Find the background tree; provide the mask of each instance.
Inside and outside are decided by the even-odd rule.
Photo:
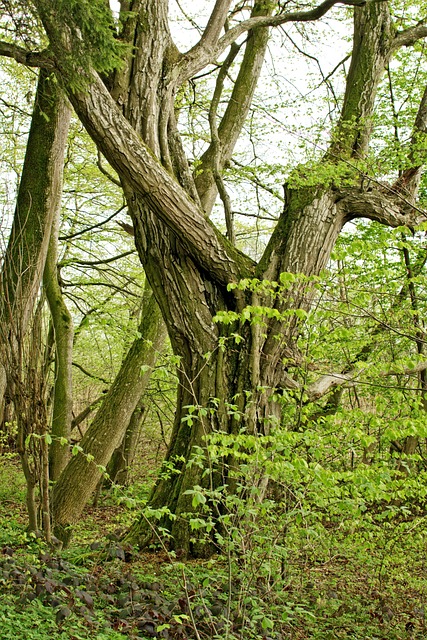
[[[40,283],[47,258],[50,239],[54,242],[59,219],[62,184],[62,171],[70,114],[70,110],[53,74],[42,70],[39,78],[34,109],[12,227],[0,274],[1,299],[0,306],[0,365],[3,381],[0,398],[2,416],[5,399],[14,406],[18,432],[18,449],[27,483],[27,504],[31,530],[38,528],[35,498],[35,488],[39,482],[43,505],[43,518],[48,540],[50,536],[48,485],[49,481],[47,443],[47,387],[44,373],[41,306],[35,311]],[[62,397],[59,411],[59,402],[55,402],[56,419],[52,429],[55,437],[65,437],[65,442],[71,431],[71,399]],[[56,453],[55,461],[60,465],[67,453],[67,448],[63,446]],[[51,278],[56,276],[54,269],[50,274],[45,270],[45,280],[48,284],[50,293]],[[68,372],[61,370],[57,381],[62,381]],[[29,327],[32,327],[32,337],[28,337]],[[58,333],[58,320],[54,326]]]
[[[17,344],[21,344],[26,335],[37,297],[45,262],[53,224],[59,213],[62,178],[62,169],[70,112],[52,74],[42,71],[40,78],[36,98],[35,106],[17,199],[15,214],[7,248],[3,260],[0,283],[3,293],[0,305],[1,339],[1,364],[7,387],[8,371],[18,368]],[[0,404],[3,404],[3,394],[0,399]]]

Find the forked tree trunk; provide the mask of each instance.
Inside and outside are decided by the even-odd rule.
[[[285,207],[259,265],[238,251],[207,219],[222,169],[233,152],[234,145],[246,117],[266,46],[266,26],[293,20],[312,20],[324,14],[332,5],[326,2],[307,12],[280,13],[271,19],[272,2],[258,1],[245,28],[231,27],[221,36],[232,2],[217,1],[199,42],[184,54],[178,52],[168,28],[168,0],[150,0],[123,2],[121,7],[136,13],[125,13],[121,38],[134,47],[117,76],[111,94],[95,72],[86,91],[73,90],[73,79],[69,74],[71,56],[80,48],[55,20],[52,0],[34,0],[58,59],[58,69],[69,88],[70,98],[83,124],[121,179],[134,224],[136,246],[168,330],[173,350],[180,360],[177,406],[168,459],[181,473],[161,476],[153,491],[149,505],[169,508],[172,516],[167,525],[171,531],[174,545],[185,553],[205,554],[211,547],[203,542],[192,544],[189,522],[180,515],[194,510],[188,491],[206,481],[202,469],[188,463],[197,447],[205,447],[204,437],[216,429],[230,434],[242,426],[252,433],[264,433],[271,421],[280,418],[272,393],[289,385],[282,361],[294,351],[299,328],[294,309],[309,309],[313,292],[298,280],[282,299],[271,300],[268,295],[228,289],[228,285],[247,277],[279,281],[281,272],[299,273],[309,277],[321,273],[345,221],[364,216],[394,226],[414,223],[422,217],[392,189],[386,190],[375,184],[366,191],[357,164],[366,155],[377,86],[393,51],[400,46],[411,44],[425,33],[418,28],[399,33],[391,23],[388,3],[375,1],[354,9],[354,49],[341,116],[322,167],[322,179],[313,174],[313,168],[298,170],[285,188]],[[179,89],[221,55],[242,33],[249,30],[244,59],[235,87],[240,83],[240,91],[232,93],[234,123],[227,108],[217,129],[215,106],[222,91],[218,82],[209,117],[212,142],[197,168],[198,176],[191,175],[177,128],[174,99]],[[274,306],[279,317],[267,318],[262,331],[242,318],[244,308]],[[152,535],[143,518],[130,530],[129,539],[144,543]],[[212,320],[219,310],[237,313],[235,324],[228,327]],[[241,417],[238,424],[228,410],[232,403]],[[343,184],[337,176],[344,165],[346,169]],[[196,417],[192,423],[188,420],[189,406]],[[231,333],[241,336],[238,343]]]
[[[187,464],[199,448],[206,449],[206,436],[215,431],[232,434],[244,429],[246,433],[268,433],[269,427],[280,419],[280,408],[273,396],[287,385],[283,361],[284,353],[296,353],[296,340],[298,336],[298,321],[292,310],[309,308],[314,292],[309,283],[298,282],[286,292],[286,296],[275,300],[268,294],[239,291],[228,291],[226,286],[220,287],[205,273],[195,269],[191,258],[178,257],[176,247],[168,243],[168,232],[164,229],[158,250],[163,257],[161,269],[149,233],[156,233],[151,216],[142,206],[135,221],[136,242],[148,275],[162,293],[159,302],[164,314],[170,314],[169,333],[174,351],[180,354],[178,396],[174,426],[166,463],[175,467],[176,473],[160,475],[149,504],[154,508],[167,507],[174,516],[173,520],[163,522],[171,531],[174,546],[182,552],[196,556],[208,554],[212,551],[211,543],[190,542],[191,535],[188,520],[180,515],[194,512],[190,490],[195,486],[212,486],[212,482],[227,483],[227,469],[210,475],[198,465]],[[257,274],[260,280],[279,281],[280,271],[317,275],[324,269],[345,219],[334,194],[320,189],[309,192],[287,189],[286,226],[279,229],[281,241],[286,246],[285,259],[277,260],[267,253],[266,270],[262,262]],[[264,315],[263,320],[269,328],[263,336],[265,327],[242,320],[229,325],[214,322],[213,317],[221,310],[239,313],[251,307],[275,308],[285,319],[273,322]],[[153,530],[144,517],[132,527],[126,539],[143,545],[153,541]],[[234,335],[239,335],[242,341],[236,341]],[[149,255],[143,248],[150,247]]]

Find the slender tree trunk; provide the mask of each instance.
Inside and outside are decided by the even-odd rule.
[[[6,368],[4,364],[0,361],[0,431],[5,421],[6,408],[5,407],[5,400],[7,385],[7,379]]]
[[[30,355],[26,352],[28,346],[26,336],[33,315],[47,254],[53,223],[59,212],[62,189],[62,176],[64,155],[70,117],[70,109],[54,75],[50,72],[40,71],[35,103],[12,228],[0,277],[0,379],[0,413],[2,413],[5,393],[14,406],[18,425],[18,448],[27,484],[27,506],[30,530],[36,530],[38,525],[35,489],[40,482],[43,516],[47,538],[50,539],[47,452],[48,445],[46,440],[48,428],[45,401],[43,372],[40,360],[41,337],[37,321],[33,330],[33,335],[29,342],[33,346]],[[42,438],[38,442],[33,438]]]
[[[70,110],[53,74],[41,69],[36,95],[35,102],[12,228],[0,276],[0,413],[2,413],[5,391],[10,384],[8,370],[17,366],[16,344],[24,338],[28,328],[41,282],[53,222],[60,206],[62,182],[63,161],[70,116]],[[8,395],[13,399],[13,388]]]
[[[64,301],[57,275],[59,214],[52,228],[48,252],[43,277],[44,288],[51,315],[55,342],[55,374],[51,430],[52,440],[49,453],[49,469],[51,481],[57,481],[61,473],[69,460],[72,413],[72,369],[73,341],[74,335],[72,317]]]
[[[50,481],[49,466],[49,446],[46,437],[42,439],[40,444],[41,448],[41,479],[40,483],[41,491],[41,511],[42,513],[41,522],[47,544],[51,544],[51,525],[50,502],[50,489],[49,485]]]
[[[48,434],[47,402],[42,353],[42,318],[43,300],[37,306],[34,316],[31,335],[24,341],[17,343],[18,365],[16,371],[10,373],[14,387],[14,396],[13,400],[16,413],[17,433],[17,450],[20,456],[23,472],[26,480],[27,490],[26,500],[30,530],[37,531],[43,524],[43,518],[38,517],[38,506],[47,508],[44,518],[49,517],[48,501],[48,475],[47,458],[48,444],[47,440]],[[36,486],[39,487],[40,503],[36,499]],[[49,536],[49,527],[46,534]]]
[[[109,481],[124,486],[128,485],[129,478],[129,473],[136,454],[136,450],[140,439],[141,431],[146,415],[147,411],[142,399],[135,409],[131,417],[122,442],[120,446],[115,451],[107,468],[107,472],[109,477]]]
[[[113,384],[104,398],[89,428],[80,443],[81,450],[71,458],[54,487],[52,499],[52,509],[55,535],[67,544],[72,532],[72,525],[77,521],[95,489],[114,451],[121,441],[131,418],[147,384],[159,350],[164,345],[165,331],[158,308],[151,293],[148,293],[148,301],[143,305],[142,318],[139,328],[140,337],[135,340],[127,354]]]

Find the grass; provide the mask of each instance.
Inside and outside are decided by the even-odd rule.
[[[107,495],[98,509],[88,508],[77,528],[72,546],[60,554],[51,554],[44,542],[27,534],[24,504],[24,484],[18,463],[5,458],[0,465],[0,637],[4,640],[72,639],[81,640],[111,640],[158,637],[183,640],[192,637],[228,639],[323,640],[342,638],[358,640],[413,640],[427,637],[425,607],[427,598],[426,565],[426,519],[422,515],[405,520],[397,519],[379,525],[374,517],[347,529],[343,526],[324,527],[316,537],[312,531],[301,529],[287,542],[286,557],[279,572],[266,568],[274,554],[263,563],[235,557],[230,565],[225,555],[204,561],[177,562],[166,553],[139,553],[131,548],[124,559],[107,552],[121,547],[112,534],[118,528],[125,528],[136,515],[137,506],[130,508],[132,501],[119,502],[114,494]],[[110,546],[94,549],[89,546],[99,539]]]
[[[27,605],[23,610],[19,610],[14,599],[10,596],[3,596],[0,605],[0,627],[2,640],[45,640],[49,638],[57,640],[123,640],[123,634],[110,629],[93,633],[92,629],[88,629],[84,622],[75,617],[59,625],[56,621],[55,611],[44,605],[37,599]]]

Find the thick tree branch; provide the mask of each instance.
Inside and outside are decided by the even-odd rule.
[[[415,121],[414,127],[415,137],[417,133],[422,133],[427,134],[427,85],[424,90],[423,96],[419,107]],[[412,143],[416,142],[413,136]]]
[[[308,387],[306,391],[308,398],[308,402],[313,402],[323,397],[334,388],[345,385],[346,387],[355,385],[355,378],[362,372],[358,371],[359,372],[352,372],[344,374],[340,373],[327,374],[321,377]]]
[[[238,280],[253,272],[253,261],[245,256],[223,237],[186,192],[155,156],[157,145],[154,127],[149,127],[140,134],[124,116],[98,74],[93,71],[86,73],[87,86],[80,90],[76,89],[75,77],[79,70],[77,61],[73,61],[71,69],[69,56],[74,44],[65,41],[62,26],[55,21],[55,13],[50,0],[37,0],[36,5],[58,60],[58,72],[69,92],[69,96],[78,116],[99,149],[118,174],[130,197],[141,198],[145,204],[181,241],[185,250],[201,268],[211,274],[212,278],[222,285]],[[142,108],[141,101],[142,95],[137,92],[135,103],[126,105],[128,110],[134,109],[132,123]],[[164,57],[166,49],[162,46],[156,54]],[[165,4],[163,5],[161,20],[166,20]],[[139,47],[142,56],[143,45],[142,40]]]
[[[201,266],[213,275],[220,282],[225,284],[233,280],[242,278],[244,273],[251,273],[253,266],[252,261],[242,254],[226,241],[189,197],[175,179],[164,169],[119,110],[99,77],[94,74],[92,83],[85,92],[70,92],[70,99],[81,121],[110,164],[132,189],[143,197],[152,211],[156,213],[171,230],[181,238],[187,250]]]
[[[414,26],[397,33],[393,41],[392,49],[395,50],[399,48],[404,46],[408,47],[411,46],[421,39],[427,37],[427,27],[426,23],[427,19],[424,19]]]
[[[187,53],[183,59],[181,73],[181,77],[185,76],[188,81],[194,74],[192,72],[188,75],[190,69],[196,60],[210,60],[212,52],[217,47],[221,32],[227,19],[229,9],[231,4],[231,0],[217,0],[206,27],[199,42]],[[206,65],[203,63],[200,69]]]
[[[306,388],[286,373],[282,381],[283,387],[295,391],[305,392],[305,401],[308,403],[314,402],[325,396],[333,389],[340,386],[354,386],[356,378],[361,374],[361,370],[344,373],[332,373],[323,375]]]
[[[247,116],[263,65],[269,35],[267,27],[248,32],[243,59],[226,109],[218,127],[218,145],[212,137],[212,142],[202,156],[198,174],[195,179],[197,188],[204,210],[209,214],[212,209],[216,196],[216,187],[213,172],[215,166],[220,172],[230,159]],[[219,103],[222,93],[225,78],[232,63],[240,48],[237,44],[233,43],[218,75],[214,97],[211,104],[211,109],[218,110],[215,101]],[[264,2],[259,2],[253,10],[253,17],[270,15],[272,10],[271,4]]]
[[[288,375],[284,382],[284,387],[296,391],[296,390],[303,391],[306,397],[306,403],[314,402],[322,398],[337,387],[354,387],[357,383],[357,378],[361,375],[362,371],[358,370],[345,373],[331,373],[323,375],[305,389],[299,383]],[[401,375],[411,376],[427,370],[427,362],[421,362],[414,367],[401,369],[383,371],[378,374],[381,377]]]
[[[217,111],[222,93],[225,78],[232,63],[239,50],[239,46],[235,45],[231,47],[229,55],[226,60],[219,73],[213,97],[209,111],[209,121],[211,137],[211,149],[212,159],[211,168],[213,177],[224,208],[227,236],[231,243],[235,246],[235,234],[231,200],[226,189],[222,176],[221,170],[222,168],[220,160],[222,153],[220,138],[218,134],[217,119]]]
[[[362,8],[355,8],[354,15],[353,47],[350,66],[346,81],[346,86],[340,119],[337,125],[329,152],[332,157],[341,159],[353,157],[359,159],[365,156],[368,150],[372,129],[372,118],[378,86],[390,59],[394,30],[390,14],[390,8],[387,2],[379,2],[371,1]]]
[[[274,16],[256,17],[252,17],[242,22],[231,29],[218,41],[218,48],[222,51],[226,48],[241,35],[250,30],[261,27],[275,27],[290,22],[304,22],[317,20],[324,16],[331,8],[337,4],[341,4],[349,6],[362,6],[368,3],[366,0],[325,0],[321,4],[314,8],[307,11],[299,11],[284,13]]]
[[[195,178],[195,183],[204,211],[209,215],[213,206],[216,195],[214,187],[214,183],[218,183],[218,174],[223,168],[220,159],[223,154],[221,152],[221,141],[218,134],[218,129],[216,121],[218,108],[224,86],[225,80],[234,61],[240,50],[240,46],[235,43],[233,43],[227,56],[221,67],[217,78],[214,92],[209,110],[209,121],[211,133],[211,142],[208,148],[201,158],[201,163]]]
[[[390,370],[382,373],[383,376],[389,376],[406,375],[410,376],[411,375],[415,375],[419,373],[427,370],[427,362],[419,362],[415,367],[409,368],[405,368],[401,370],[395,369],[397,370]]]
[[[38,67],[46,69],[54,69],[54,61],[49,51],[45,50],[40,52],[29,51],[15,44],[2,41],[0,41],[0,55],[6,57],[12,58],[17,62],[30,67]]]
[[[346,222],[358,218],[366,218],[392,227],[405,226],[412,228],[419,224],[427,219],[427,213],[414,206],[407,200],[400,195],[394,192],[392,188],[386,185],[382,188],[378,187],[371,191],[362,191],[356,188],[348,190],[342,193],[342,199],[337,203],[342,212]]]
[[[200,40],[192,49],[193,52],[198,49],[210,48],[217,45],[221,32],[225,24],[232,0],[217,0],[206,27]]]
[[[362,372],[360,370],[347,373],[338,373],[326,374],[322,376],[308,387],[304,391],[307,397],[309,403],[314,402],[325,396],[333,389],[340,386],[351,387],[357,385],[357,378]],[[427,370],[427,362],[421,362],[413,368],[405,368],[401,370],[393,370],[383,371],[379,373],[380,377],[394,376],[399,375],[404,375],[408,376],[415,375],[423,371]],[[291,378],[288,388],[295,390],[298,384]]]

